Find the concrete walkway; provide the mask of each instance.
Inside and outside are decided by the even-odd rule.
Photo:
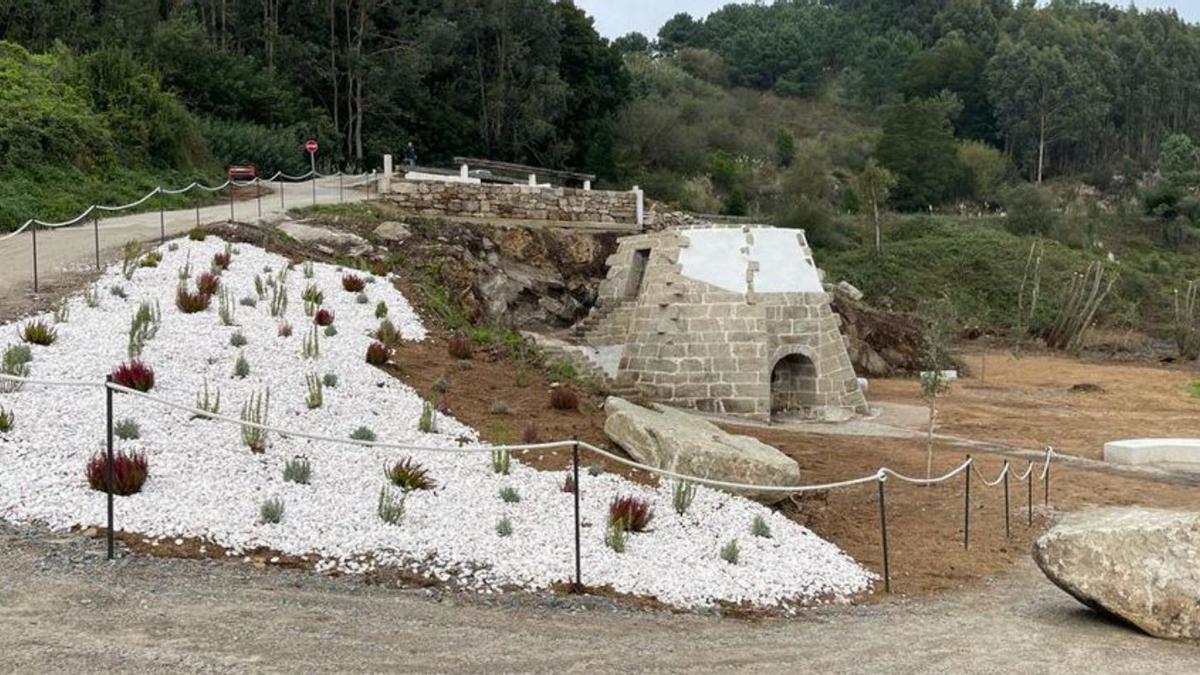
[[[633,609],[604,599],[517,595],[470,597],[444,592],[369,584],[356,577],[329,578],[308,572],[257,568],[242,562],[188,561],[131,556],[105,563],[102,540],[0,526],[0,647],[6,672],[172,671],[265,672],[687,672],[1081,673],[1200,672],[1200,645],[1161,641],[1101,618],[1054,587],[1028,561],[1004,578],[933,598],[811,610],[794,619],[743,620]]]
[[[94,270],[96,253],[95,234],[91,220],[81,224],[53,230],[41,229],[37,235],[39,278],[49,288],[61,277],[87,270]],[[121,246],[130,240],[157,241],[160,235],[160,213],[152,211],[101,218],[99,224],[100,256],[102,263],[114,258]],[[0,298],[31,292],[33,287],[32,233],[27,232],[0,242]],[[261,217],[277,216],[292,208],[314,204],[313,181],[299,183],[264,182],[261,203]],[[320,204],[357,201],[367,198],[364,189],[339,189],[337,177],[320,179],[316,182],[315,203]],[[185,232],[197,224],[197,209],[191,208],[164,212],[162,220],[167,237]],[[206,224],[231,220],[228,201],[198,209],[199,223]],[[233,202],[233,221],[252,221],[260,217],[258,199],[251,199]],[[354,184],[366,179],[346,177],[343,184]],[[282,204],[279,190],[284,190]]]

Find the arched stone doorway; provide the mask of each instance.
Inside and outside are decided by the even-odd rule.
[[[793,353],[780,358],[774,365],[771,375],[771,412],[773,416],[803,416],[811,413],[811,409],[818,406],[817,393],[817,372],[813,361],[803,354]]]

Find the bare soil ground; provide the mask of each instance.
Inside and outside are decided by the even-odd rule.
[[[948,396],[939,402],[939,432],[980,440],[988,440],[1034,448],[1049,444],[1068,454],[1100,459],[1105,441],[1141,437],[1200,436],[1200,399],[1192,396],[1188,386],[1200,377],[1194,367],[1150,363],[1098,363],[1054,354],[1034,353],[1015,358],[1009,352],[995,350],[963,356],[974,375],[954,383]],[[870,399],[921,404],[919,384],[915,379],[872,380]]]

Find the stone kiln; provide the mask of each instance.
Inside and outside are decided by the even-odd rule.
[[[869,411],[839,331],[840,318],[833,313],[802,231],[760,226],[719,226],[707,225],[622,237],[617,251],[608,261],[610,268],[591,315],[577,328],[612,381],[614,390],[710,412],[741,414],[766,419],[775,416],[796,416],[810,419],[841,420]]]

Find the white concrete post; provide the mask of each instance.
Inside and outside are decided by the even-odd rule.
[[[536,175],[531,173],[528,177],[528,185],[531,186],[537,186]]]
[[[383,154],[383,172],[380,180],[379,193],[384,194],[390,192],[390,187],[393,170],[393,162],[391,154]]]
[[[591,181],[589,180],[584,180],[583,186],[583,190],[588,191],[592,190],[591,189]]]
[[[635,194],[636,202],[636,223],[639,227],[644,225],[644,194],[636,184],[632,190]]]
[[[465,163],[460,166],[460,177],[463,179],[469,179],[469,170],[468,165]]]

